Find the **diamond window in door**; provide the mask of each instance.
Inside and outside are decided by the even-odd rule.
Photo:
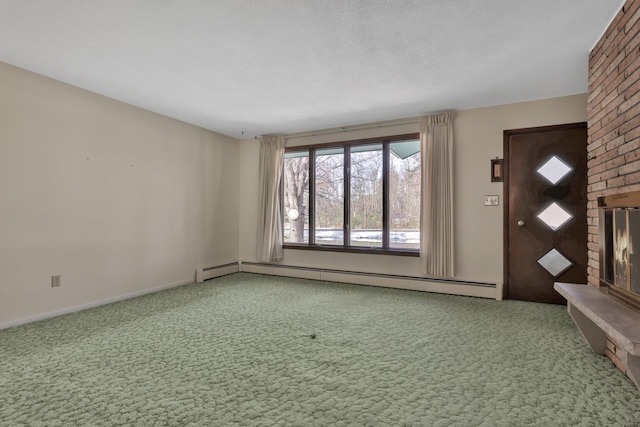
[[[545,270],[555,278],[567,270],[575,264],[568,259],[557,250],[553,248],[543,256],[539,259],[537,261]]]
[[[536,171],[540,174],[552,184],[554,185],[558,182],[574,169],[571,167],[554,155],[554,156],[538,169]]]
[[[556,231],[566,224],[573,216],[559,205],[555,201],[553,203],[536,216],[545,223],[549,227],[554,231]]]

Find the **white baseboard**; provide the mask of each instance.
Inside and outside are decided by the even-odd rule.
[[[188,284],[194,283],[193,279],[189,279],[173,283],[108,298],[49,312],[43,313],[4,323],[0,323],[0,330],[54,317],[79,311],[119,301],[165,290]],[[234,273],[239,271],[239,262],[232,263],[205,268],[200,268],[196,270],[197,280],[198,283],[208,279]]]
[[[112,303],[136,297],[161,291],[193,283],[193,279],[189,279],[148,289],[120,295],[96,301],[69,307],[62,309],[39,314],[4,323],[0,323],[0,330],[33,322],[55,317],[62,315],[71,313]]]
[[[430,292],[477,297],[501,300],[503,290],[502,283],[492,283],[472,282],[394,275],[378,274],[311,268],[249,262],[241,262],[240,271],[254,273],[339,282]]]
[[[238,262],[233,262],[227,264],[216,266],[204,268],[200,268],[196,269],[196,282],[200,283],[210,279],[230,274],[235,273],[240,271],[240,267]]]
[[[502,300],[503,284],[499,283],[494,284],[488,283],[433,279],[407,276],[377,274],[279,265],[249,262],[234,262],[219,266],[197,269],[198,282],[234,273],[238,271],[271,275],[349,283],[439,293],[495,299]],[[100,300],[22,318],[0,324],[0,330],[108,304],[189,284],[195,283],[190,279],[121,295]]]

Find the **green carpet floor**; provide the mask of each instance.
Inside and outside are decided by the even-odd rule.
[[[563,307],[511,301],[498,301],[240,273],[6,330],[0,332],[0,426],[228,426],[640,426],[640,392],[606,358],[593,355]]]

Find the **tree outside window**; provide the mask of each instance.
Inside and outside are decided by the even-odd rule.
[[[297,246],[381,251],[418,251],[420,247],[420,206],[421,160],[420,145],[417,134],[366,141],[346,142],[338,145],[297,148],[286,150],[284,164],[284,216],[285,244],[293,247]]]

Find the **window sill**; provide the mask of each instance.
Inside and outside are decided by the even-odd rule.
[[[349,247],[325,245],[307,245],[283,244],[284,249],[319,251],[330,252],[335,252],[356,253],[361,254],[384,255],[402,256],[411,257],[420,257],[420,250],[394,249],[368,248],[366,247]]]

